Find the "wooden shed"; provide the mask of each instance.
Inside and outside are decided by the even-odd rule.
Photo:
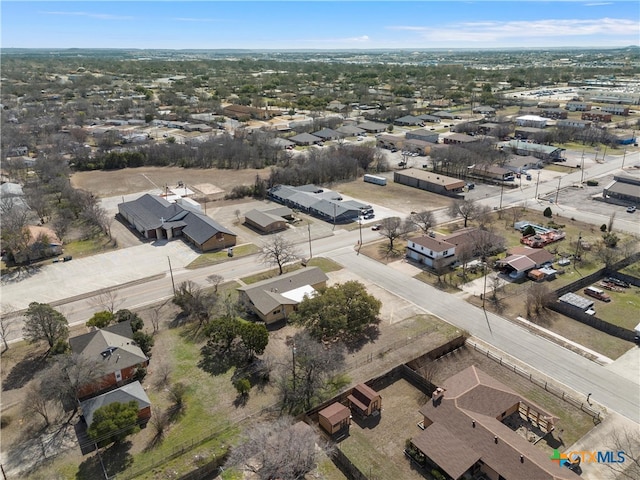
[[[349,403],[351,408],[355,408],[357,413],[363,416],[368,416],[381,410],[381,396],[374,390],[365,384],[363,383],[355,386],[348,398]]]
[[[336,402],[322,410],[318,413],[320,426],[327,432],[332,435],[344,429],[349,429],[351,413],[348,407]]]

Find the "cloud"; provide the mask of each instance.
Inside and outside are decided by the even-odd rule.
[[[64,11],[40,11],[37,13],[44,15],[74,16],[78,16],[97,19],[104,20],[133,20],[135,17],[127,16],[121,16],[117,15],[96,13],[84,12],[74,11],[76,12]]]
[[[370,40],[369,36],[365,35],[361,35],[363,36],[347,38],[343,39],[343,41],[348,42],[362,43],[367,42]]]
[[[583,5],[589,7],[594,6],[604,6],[611,5],[614,3],[612,2],[600,2],[598,3],[586,3]]]
[[[529,21],[493,21],[453,23],[439,27],[407,26],[391,26],[386,28],[392,30],[411,31],[418,32],[425,40],[441,42],[494,42],[512,39],[521,39],[525,31],[527,38],[569,37],[586,36],[637,35],[637,22],[625,19],[600,18],[602,19],[553,19]]]

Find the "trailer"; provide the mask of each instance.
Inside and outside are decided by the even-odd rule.
[[[379,176],[369,174],[365,174],[364,177],[364,182],[366,182],[384,186],[387,184],[387,178]]]

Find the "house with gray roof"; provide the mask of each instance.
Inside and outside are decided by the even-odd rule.
[[[351,125],[344,125],[336,129],[336,131],[343,134],[347,136],[357,136],[364,135],[367,133],[364,129]]]
[[[424,121],[421,119],[415,116],[411,115],[407,115],[394,120],[394,124],[404,126],[424,126]]]
[[[433,123],[440,123],[441,121],[440,117],[433,115],[425,114],[421,114],[423,115],[418,115],[417,118],[418,118],[424,122]]]
[[[78,388],[77,397],[81,400],[132,382],[138,369],[147,367],[149,360],[133,340],[133,332],[129,320],[68,339],[72,353],[82,358],[89,364],[95,364],[95,370],[99,370],[100,378],[96,381],[89,381]]]
[[[323,141],[323,139],[317,136],[307,133],[303,133],[290,137],[289,140],[297,144],[297,145],[306,146],[315,144],[319,143]]]
[[[297,305],[307,296],[312,297],[319,288],[325,287],[328,277],[322,270],[316,267],[308,267],[238,288],[240,295],[239,301],[244,304],[248,311],[252,312],[267,324],[287,319],[290,314],[295,311]]]
[[[80,403],[80,407],[87,426],[91,426],[95,412],[100,408],[104,407],[113,403],[121,403],[125,404],[132,401],[136,402],[138,406],[138,423],[142,425],[146,424],[151,416],[151,402],[139,381],[134,382],[84,401]]]
[[[419,140],[428,142],[433,143],[437,143],[440,135],[436,132],[424,129],[418,129],[411,131],[405,133],[405,138],[408,140]]]
[[[294,208],[319,217],[324,220],[336,223],[346,223],[354,221],[358,219],[361,212],[360,205],[366,206],[357,202],[342,202],[342,197],[339,193],[329,190],[320,188],[314,185],[308,185],[297,187],[285,185],[277,185],[269,190],[269,194],[272,199],[289,207]]]
[[[119,215],[124,219],[146,239],[169,239],[181,237],[194,245],[203,252],[231,247],[236,244],[236,234],[226,228],[204,214],[189,210],[176,203],[172,203],[159,196],[146,194],[135,200],[118,204]]]
[[[387,129],[387,125],[382,123],[369,121],[358,124],[358,128],[359,128],[369,133],[379,133],[383,132]]]
[[[557,161],[562,159],[562,152],[566,149],[550,145],[539,144],[516,140],[509,140],[511,141],[501,143],[499,148],[511,150],[518,155],[530,155],[540,159],[546,162],[550,162]]]
[[[328,128],[323,129],[311,134],[320,138],[324,140],[324,141],[337,140],[344,137],[345,135],[335,130]]]
[[[287,222],[280,216],[255,209],[253,209],[245,213],[245,224],[261,233],[271,233],[287,229]]]

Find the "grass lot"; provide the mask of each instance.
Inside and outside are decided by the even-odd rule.
[[[260,252],[260,247],[250,243],[233,247],[233,253],[234,257],[229,257],[226,249],[221,251],[205,253],[199,256],[184,268],[193,269],[205,267],[224,262],[229,261],[233,258],[241,257],[250,255]]]
[[[640,278],[640,262],[636,262],[636,263],[630,265],[621,270],[620,272],[629,275],[633,276],[637,278]]]
[[[603,302],[595,299],[594,308],[598,317],[608,322],[630,330],[632,330],[638,324],[640,308],[640,287],[631,286],[630,288],[624,289],[620,292],[610,291],[604,290],[611,298],[611,302]],[[602,288],[600,285],[594,284],[596,288]],[[576,293],[581,294],[581,292]]]
[[[73,241],[64,244],[64,255],[70,255],[74,257],[82,257],[100,253],[117,248],[113,241],[109,240],[106,236],[98,236],[90,239]]]
[[[342,269],[343,267],[337,263],[327,258],[321,257],[314,257],[307,262],[307,266],[314,266],[319,268],[326,273]],[[278,276],[278,268],[270,270],[246,277],[242,278],[242,281],[246,284],[250,284]],[[298,270],[305,267],[300,263],[296,263],[294,264],[283,266],[283,273],[286,273]]]
[[[544,169],[564,173],[571,173],[575,171],[576,170],[575,168],[563,165],[553,164],[549,164],[544,167]]]

